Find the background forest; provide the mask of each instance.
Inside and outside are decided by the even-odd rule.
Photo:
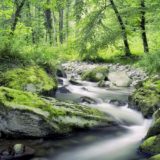
[[[151,72],[157,72],[160,66],[159,62],[160,60],[159,46],[160,40],[160,32],[159,28],[160,24],[160,5],[159,0],[109,0],[41,0],[43,1],[35,0],[2,0],[0,3],[0,39],[1,43],[0,48],[1,59],[3,59],[7,56],[17,59],[25,59],[25,61],[43,64],[47,63],[50,64],[65,60],[84,60],[98,62],[134,62],[134,60],[142,60],[138,63]]]

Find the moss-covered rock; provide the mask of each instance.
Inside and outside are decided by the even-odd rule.
[[[0,87],[0,121],[1,119],[0,128],[0,132],[4,135],[16,137],[44,137],[58,135],[67,134],[76,130],[77,129],[85,129],[102,126],[111,126],[117,124],[114,119],[110,116],[104,113],[92,108],[72,103],[61,102],[51,98],[49,100],[40,97],[36,94],[30,92],[26,92],[18,90],[11,89],[4,87]]]
[[[37,66],[30,66],[32,67],[17,68],[10,70],[7,71],[1,74],[0,84],[3,86],[8,87],[14,89],[20,90],[27,91],[35,93],[53,94],[55,91],[57,87],[57,82],[55,78],[56,77],[50,77],[45,71],[45,70]]]
[[[156,135],[158,136],[149,137],[151,138],[146,139],[140,147],[140,151],[146,154],[151,155],[156,155],[160,153],[160,135]]]
[[[156,155],[150,158],[149,160],[160,160],[160,154]]]
[[[89,70],[88,70],[83,73],[82,74],[82,80],[90,81],[93,82],[97,82],[107,79],[107,78],[109,71],[107,67],[96,67],[96,68]]]
[[[155,79],[152,78],[144,82],[142,86],[135,91],[129,99],[130,103],[130,105],[129,106],[134,109],[136,109],[142,112],[145,117],[151,117],[155,111],[159,108],[160,108],[160,78],[155,80]]]
[[[160,134],[160,118],[156,120],[151,127],[148,132],[147,137],[148,137]]]

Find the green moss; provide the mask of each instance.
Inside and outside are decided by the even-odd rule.
[[[140,147],[141,152],[151,155],[155,155],[160,153],[160,135],[156,136],[154,136],[147,139],[146,139]]]
[[[155,111],[159,108],[160,100],[160,81],[159,79],[157,80],[150,79],[145,82],[144,82],[142,86],[134,92],[130,99],[130,100],[133,104],[133,107],[136,107],[136,109],[142,112],[145,117],[151,117]]]
[[[156,155],[150,158],[149,160],[160,160],[160,154]]]
[[[148,137],[160,134],[160,118],[156,120],[149,130],[147,136]]]
[[[12,88],[14,89],[28,91],[38,93],[48,92],[52,90],[56,90],[57,86],[57,83],[55,79],[56,78],[52,78],[48,76],[48,75],[43,69],[36,66],[31,66],[33,67],[18,68],[14,69],[4,72],[1,76],[0,84],[6,87]]]
[[[160,118],[160,109],[159,109],[155,112],[154,117],[155,121],[156,120]]]
[[[85,80],[93,82],[98,82],[106,79],[108,75],[108,68],[104,67],[96,67],[96,68],[89,70],[85,71],[82,75],[82,80]]]
[[[44,120],[53,127],[54,132],[59,133],[66,133],[70,132],[76,128],[86,128],[95,127],[100,125],[105,126],[109,126],[115,124],[112,117],[106,116],[104,113],[92,108],[72,103],[61,102],[54,99],[48,100],[45,99],[40,97],[36,94],[34,93],[11,89],[4,87],[0,87],[0,107],[1,111],[9,112],[12,110],[18,110],[24,112],[30,112],[39,115]]]

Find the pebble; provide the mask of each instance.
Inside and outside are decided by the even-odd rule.
[[[92,69],[98,66],[103,66],[108,67],[110,71],[125,71],[127,74],[132,80],[132,84],[129,86],[134,86],[138,84],[141,81],[145,80],[147,76],[147,75],[143,70],[135,68],[129,65],[122,65],[118,63],[116,64],[104,64],[98,63],[100,64],[95,63],[79,62],[69,62],[62,64],[62,65],[67,74],[72,75],[76,77],[85,71],[85,70]]]

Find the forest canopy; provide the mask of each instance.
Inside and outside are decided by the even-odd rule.
[[[145,54],[158,52],[159,48],[160,38],[159,39],[160,32],[159,27],[160,5],[158,0],[153,1],[149,0],[85,0],[41,0],[43,1],[35,0],[2,0],[0,3],[0,28],[1,48],[1,52],[5,50],[9,52],[19,52],[33,60],[41,61],[44,63],[50,60],[57,60],[78,59],[96,61],[109,61],[118,56],[132,57],[133,55],[140,56]]]

